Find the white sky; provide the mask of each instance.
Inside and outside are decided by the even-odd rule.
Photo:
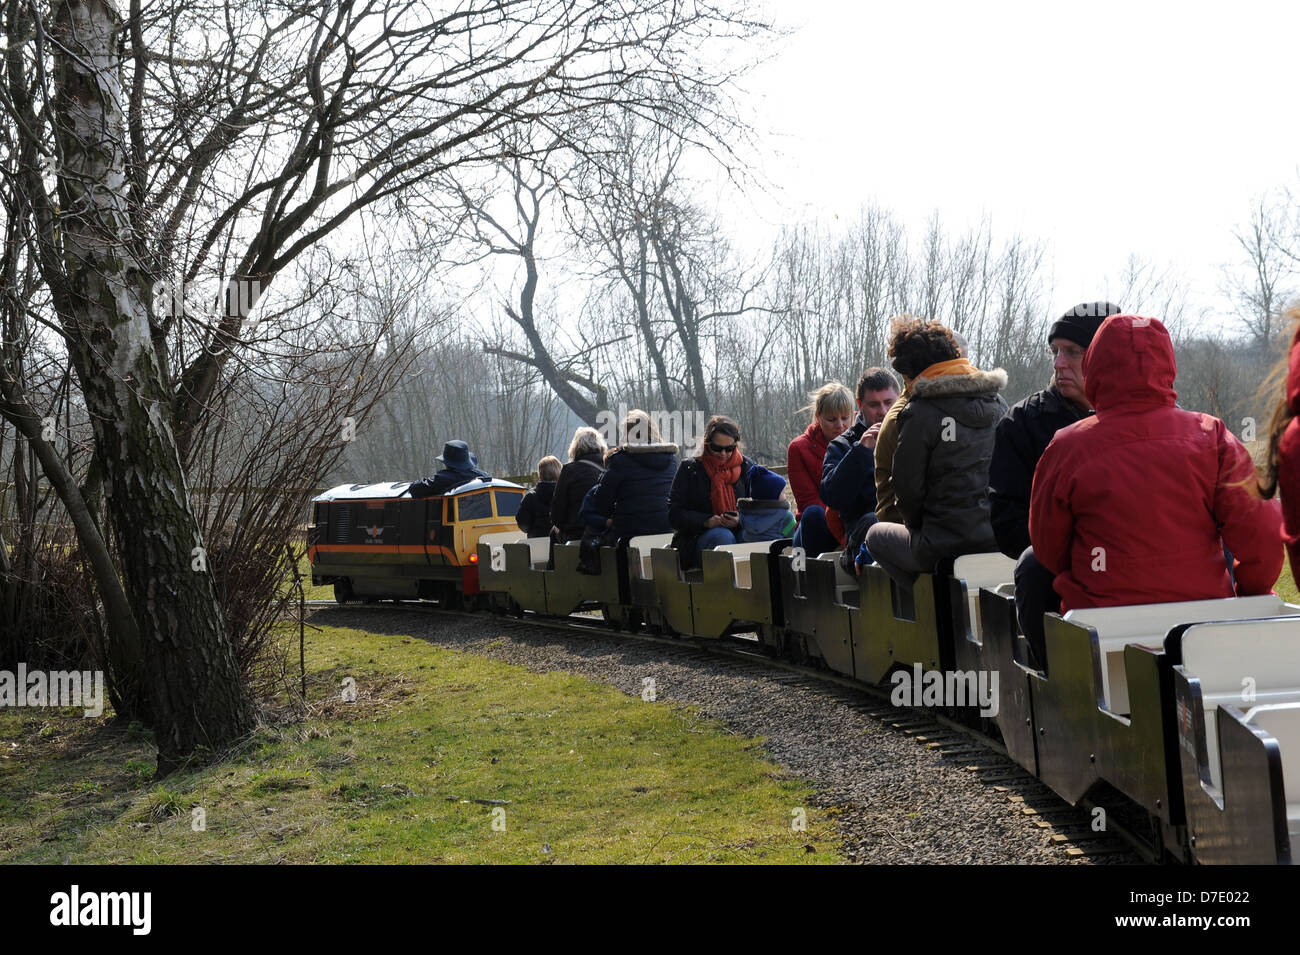
[[[1237,258],[1231,228],[1247,219],[1253,197],[1270,188],[1298,183],[1300,73],[1293,47],[1300,27],[1300,3],[1075,3],[799,0],[771,0],[778,21],[798,29],[770,60],[744,81],[755,96],[755,119],[765,151],[762,172],[782,191],[777,202],[750,194],[769,229],[816,215],[853,214],[862,203],[876,201],[917,231],[935,208],[953,231],[989,213],[996,238],[1015,231],[1050,241],[1059,307],[1099,296],[1104,275],[1117,274],[1131,251],[1181,270],[1200,303],[1211,304],[1220,284],[1219,264]]]

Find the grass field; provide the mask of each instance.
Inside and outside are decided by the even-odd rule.
[[[809,791],[763,758],[755,740],[738,737],[684,709],[628,697],[613,688],[564,674],[541,674],[403,638],[329,628],[309,640],[309,707],[305,718],[266,726],[238,753],[205,769],[152,782],[153,750],[146,734],[55,711],[0,711],[0,861],[29,863],[390,862],[512,863],[837,862],[825,815],[808,806]],[[344,702],[341,687],[347,677],[355,681],[356,702]],[[791,830],[798,809],[806,810],[807,831]]]

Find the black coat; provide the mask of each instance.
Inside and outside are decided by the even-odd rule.
[[[999,368],[989,373],[976,369],[970,373],[915,380],[911,399],[899,417],[900,433],[892,471],[899,507],[912,534],[913,554],[921,564],[932,565],[941,558],[993,551],[995,542],[989,518],[988,473],[996,425],[1006,413],[1006,405],[998,393],[1006,385],[1006,373]]]
[[[524,495],[516,515],[517,526],[529,537],[545,537],[549,535],[550,524],[550,510],[557,482],[553,481],[539,481],[535,488]]]
[[[1092,414],[1077,407],[1052,386],[1027,397],[1015,405],[997,427],[993,452],[989,468],[989,492],[992,525],[999,550],[1009,557],[1018,558],[1030,544],[1028,526],[1032,479],[1038,462],[1051,439],[1057,431]]]
[[[413,482],[408,489],[408,493],[415,498],[438,496],[463,485],[476,480],[491,480],[490,474],[475,467],[468,467],[462,470],[442,469],[432,477]]]
[[[589,452],[564,465],[555,486],[549,517],[550,525],[559,528],[562,539],[566,541],[581,539],[584,528],[579,516],[580,507],[586,494],[604,475],[603,455],[598,452]]]
[[[678,447],[674,444],[620,445],[608,458],[606,471],[596,486],[592,505],[597,515],[613,519],[612,530],[618,538],[667,533],[672,530],[668,517],[668,495],[677,466]]]
[[[672,545],[693,560],[695,544],[706,529],[704,525],[714,514],[711,496],[711,483],[707,471],[699,458],[691,458],[682,463],[673,482],[668,503],[668,516],[675,534]],[[743,455],[740,476],[734,486],[737,500],[751,497],[750,472],[756,463]]]

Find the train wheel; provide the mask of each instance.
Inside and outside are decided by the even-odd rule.
[[[346,580],[334,583],[334,598],[339,605],[345,605],[354,598],[350,581]]]
[[[640,608],[633,607],[627,609],[623,621],[623,631],[634,634],[640,630],[643,622],[643,616]]]

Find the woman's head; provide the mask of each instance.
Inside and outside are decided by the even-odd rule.
[[[622,428],[623,440],[624,444],[644,444],[659,443],[662,438],[653,418],[646,411],[639,409],[632,409],[625,417]]]
[[[741,434],[739,425],[732,419],[724,415],[714,415],[707,421],[705,429],[701,457],[707,456],[721,459],[727,457],[734,451],[740,448]]]
[[[586,426],[576,429],[576,430],[568,451],[569,459],[574,462],[583,455],[595,453],[603,456],[607,449],[604,437],[594,428]]]
[[[809,404],[800,411],[812,411],[812,422],[818,424],[827,440],[832,440],[851,426],[854,418],[854,403],[852,394],[845,386],[838,382],[828,382],[808,395]]]
[[[891,324],[888,352],[893,368],[907,379],[914,379],[930,366],[940,362],[953,360],[959,357],[958,348],[950,330],[939,322],[906,315],[895,318]]]

